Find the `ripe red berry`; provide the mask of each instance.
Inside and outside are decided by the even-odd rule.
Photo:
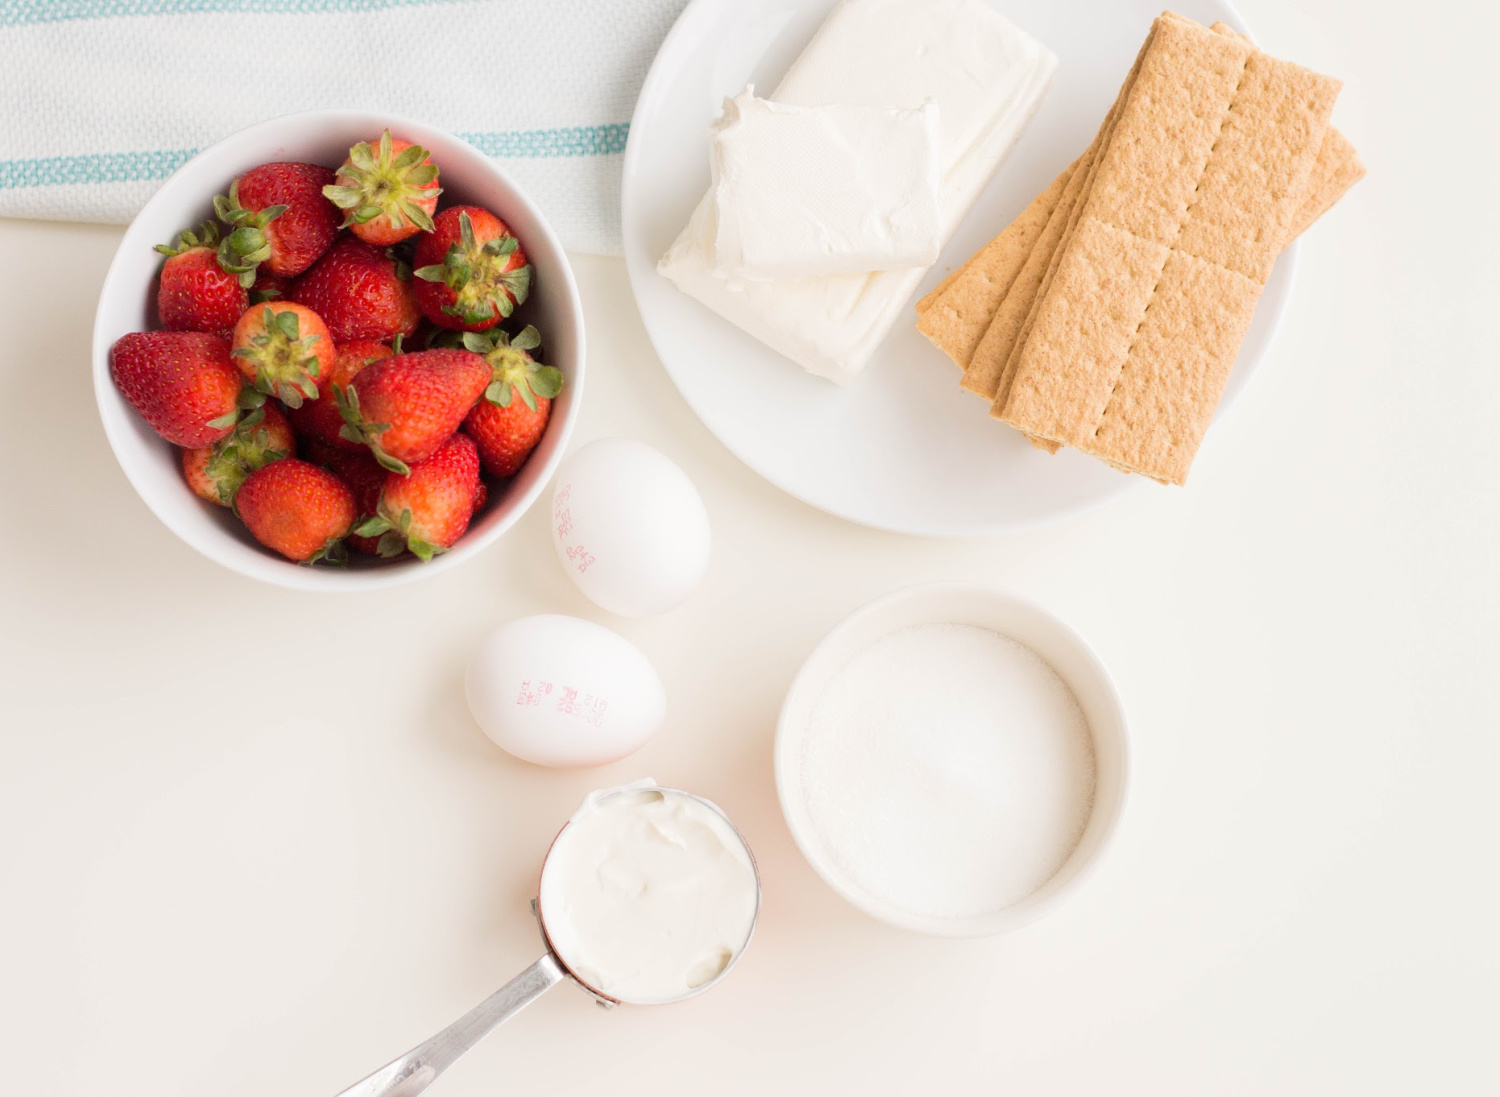
[[[465,346],[485,357],[493,374],[484,396],[467,415],[462,429],[476,441],[485,473],[504,478],[516,474],[543,436],[550,417],[551,401],[562,390],[563,376],[557,368],[538,364],[529,352],[540,345],[540,336],[534,327],[528,326],[512,340],[501,330],[463,336]]]
[[[296,562],[340,561],[343,554],[343,541],[355,519],[355,502],[351,490],[332,472],[296,458],[286,458],[264,466],[247,478],[235,497],[235,509],[253,536],[264,545]]]
[[[202,498],[218,505],[230,507],[239,488],[250,473],[275,460],[296,455],[295,439],[286,417],[272,401],[244,416],[227,437],[210,446],[182,450],[184,474],[191,489]]]
[[[313,310],[323,319],[337,344],[363,339],[388,341],[399,335],[411,335],[421,319],[408,270],[380,249],[348,236],[339,241],[291,286],[290,299]]]
[[[327,452],[326,466],[343,480],[354,495],[357,516],[355,527],[376,516],[380,497],[388,472],[379,465],[367,451],[362,449]],[[364,537],[352,531],[346,540],[350,548],[367,555],[379,555],[379,536]]]
[[[329,202],[347,213],[340,227],[348,227],[358,237],[370,243],[383,246],[396,243],[420,232],[433,230],[432,216],[442,189],[437,186],[438,171],[425,149],[394,137],[386,129],[374,146],[364,141],[353,146],[333,185],[322,189]]]
[[[424,316],[439,327],[478,332],[492,328],[527,298],[534,273],[519,242],[503,221],[477,206],[453,206],[436,216],[434,231],[419,239],[414,258],[414,290]]]
[[[441,349],[384,358],[364,368],[342,394],[334,392],[345,420],[344,438],[368,445],[372,454],[387,469],[405,474],[410,467],[432,455],[457,428],[491,381],[491,367],[482,357],[467,350]]]
[[[304,438],[313,439],[335,449],[362,451],[364,447],[340,436],[344,421],[334,396],[334,385],[346,390],[360,370],[372,362],[393,355],[393,349],[383,343],[367,340],[356,340],[336,347],[333,363],[318,380],[318,398],[288,411],[294,428]]]
[[[326,325],[314,311],[293,302],[273,301],[250,307],[236,324],[232,338],[232,359],[247,381],[263,394],[279,398],[290,408],[300,407],[305,399],[318,399],[320,381],[331,369],[335,355],[335,346]]]
[[[239,417],[242,377],[230,361],[230,340],[218,335],[184,332],[145,332],[125,334],[110,349],[111,376],[124,397],[165,440],[184,447],[206,447],[229,434]]]
[[[379,536],[378,551],[381,556],[395,556],[408,549],[425,562],[452,546],[465,533],[474,511],[480,484],[478,455],[473,441],[461,433],[449,437],[430,457],[413,465],[408,476],[388,472],[380,494],[376,517],[361,523],[356,532],[363,537]]]
[[[248,305],[247,290],[238,275],[224,269],[217,256],[218,228],[212,221],[197,231],[183,230],[173,245],[160,245],[154,249],[168,257],[161,270],[157,298],[157,310],[160,321],[165,330],[227,334]]]
[[[302,273],[332,245],[339,231],[340,215],[323,196],[323,188],[333,182],[335,172],[320,165],[296,162],[273,162],[250,169],[232,182],[227,196],[215,197],[215,212],[232,230],[220,252],[228,270],[289,277]]]

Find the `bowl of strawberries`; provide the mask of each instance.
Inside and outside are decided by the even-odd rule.
[[[127,477],[151,510],[188,544],[236,572],[296,589],[354,590],[405,582],[456,565],[498,538],[534,503],[559,464],[581,402],[585,340],[579,292],[561,246],[536,205],[486,155],[454,136],[414,121],[365,112],[324,110],[286,116],[248,128],[198,153],[165,182],[129,226],[107,275],[96,315],[93,348],[95,391],[106,435]]]

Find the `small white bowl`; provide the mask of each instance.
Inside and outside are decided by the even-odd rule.
[[[584,377],[585,335],[579,293],[564,250],[538,208],[490,158],[457,137],[415,121],[382,113],[347,110],[317,110],[284,116],[244,129],[201,151],[169,177],[132,222],[108,271],[98,305],[93,338],[93,366],[96,397],[107,438],[127,477],[150,509],[180,538],[208,557],[241,574],[293,589],[328,591],[362,590],[405,583],[455,567],[498,539],[538,498],[560,462],[580,407]],[[356,555],[348,569],[301,566],[260,547],[231,512],[198,499],[184,483],[179,450],[157,436],[116,390],[109,373],[109,349],[122,334],[152,328],[159,256],[152,248],[212,216],[212,201],[239,173],[266,161],[297,160],[338,167],[352,144],[377,137],[385,129],[428,148],[441,171],[441,207],[461,203],[479,204],[501,216],[521,241],[535,272],[534,291],[506,328],[532,322],[543,333],[545,361],[559,368],[567,379],[541,443],[517,475],[496,491],[458,545],[426,564],[410,559],[390,563]]]
[[[795,678],[780,713],[774,751],[778,795],[790,833],[813,868],[837,892],[862,911],[895,926],[937,936],[970,937],[1013,930],[1041,916],[1064,898],[1096,861],[1115,827],[1123,806],[1127,779],[1126,721],[1121,701],[1104,666],[1083,639],[1055,616],[1015,596],[989,588],[958,583],[942,583],[902,589],[870,603],[843,620],[820,642]],[[965,624],[993,630],[1028,646],[1049,664],[1072,690],[1086,718],[1094,744],[1096,786],[1090,817],[1078,844],[1058,871],[1034,893],[1001,909],[975,917],[943,918],[909,912],[872,895],[849,879],[821,843],[808,815],[800,765],[804,738],[813,710],[834,677],[852,658],[892,632],[909,627],[940,623]]]

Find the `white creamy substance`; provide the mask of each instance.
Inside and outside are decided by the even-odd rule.
[[[938,108],[929,104],[913,110],[837,104],[809,107],[758,99],[750,88],[725,103],[724,113],[711,129],[711,173],[716,219],[715,274],[734,281],[820,274],[848,274],[933,264],[940,248],[939,190],[940,176]]]
[[[1042,101],[1056,65],[1056,55],[998,14],[985,0],[843,0],[827,19],[769,98],[775,102],[806,106],[840,104],[911,110],[932,102],[939,110],[942,184],[939,198],[942,242],[946,242]],[[845,384],[860,372],[899,316],[926,271],[919,267],[865,274],[828,275],[736,284],[714,275],[715,216],[713,194],[708,192],[657,267],[684,292],[814,374]]]
[[[749,852],[729,822],[705,801],[646,783],[592,793],[558,837],[547,857],[540,885],[539,906],[548,938],[559,958],[583,983],[607,996],[635,1004],[655,1004],[681,998],[715,979],[747,945],[758,909],[758,882]]]
[[[1054,670],[1028,647],[991,630],[958,624],[933,624],[898,630],[859,654],[835,675],[813,711],[803,745],[801,792],[817,841],[849,880],[875,898],[912,913],[934,917],[974,917],[1002,909],[1034,892],[1056,873],[1077,845],[1092,810],[1096,765],[1089,729],[1075,696]]]

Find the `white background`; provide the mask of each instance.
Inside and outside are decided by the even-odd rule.
[[[1244,12],[1265,46],[1347,80],[1337,117],[1372,174],[1308,237],[1293,304],[1274,349],[1233,415],[1211,432],[1186,490],[1146,487],[1073,524],[980,541],[930,541],[870,532],[820,515],[767,487],[716,444],[676,396],[647,343],[617,260],[578,260],[590,334],[590,385],[576,441],[620,433],[660,446],[695,477],[715,522],[715,561],[703,589],[682,609],[645,623],[617,623],[582,600],[554,561],[541,508],[467,567],[389,593],[321,598],[259,586],[195,555],[146,512],[112,460],[93,409],[87,365],[91,309],[118,230],[0,222],[0,1031],[8,1091],[32,1094],[194,1095],[331,1094],[457,1016],[539,953],[526,903],[548,838],[586,789],[646,774],[714,797],[738,821],[762,862],[767,902],[753,950],[723,987],[681,1006],[602,1013],[573,988],[558,988],[453,1069],[434,1094],[1320,1094],[1492,1094],[1500,1090],[1500,853],[1500,517],[1497,226],[1493,7],[1258,0]],[[1008,938],[930,941],[866,920],[812,875],[781,824],[770,774],[776,708],[800,661],[835,620],[872,597],[917,580],[984,579],[1034,597],[1080,628],[1115,674],[1133,720],[1134,784],[1118,838],[1096,876],[1055,915]],[[468,651],[496,623],[539,610],[573,613],[614,625],[648,651],[669,688],[669,724],[638,756],[602,771],[555,773],[508,760],[466,715],[459,682]]]

